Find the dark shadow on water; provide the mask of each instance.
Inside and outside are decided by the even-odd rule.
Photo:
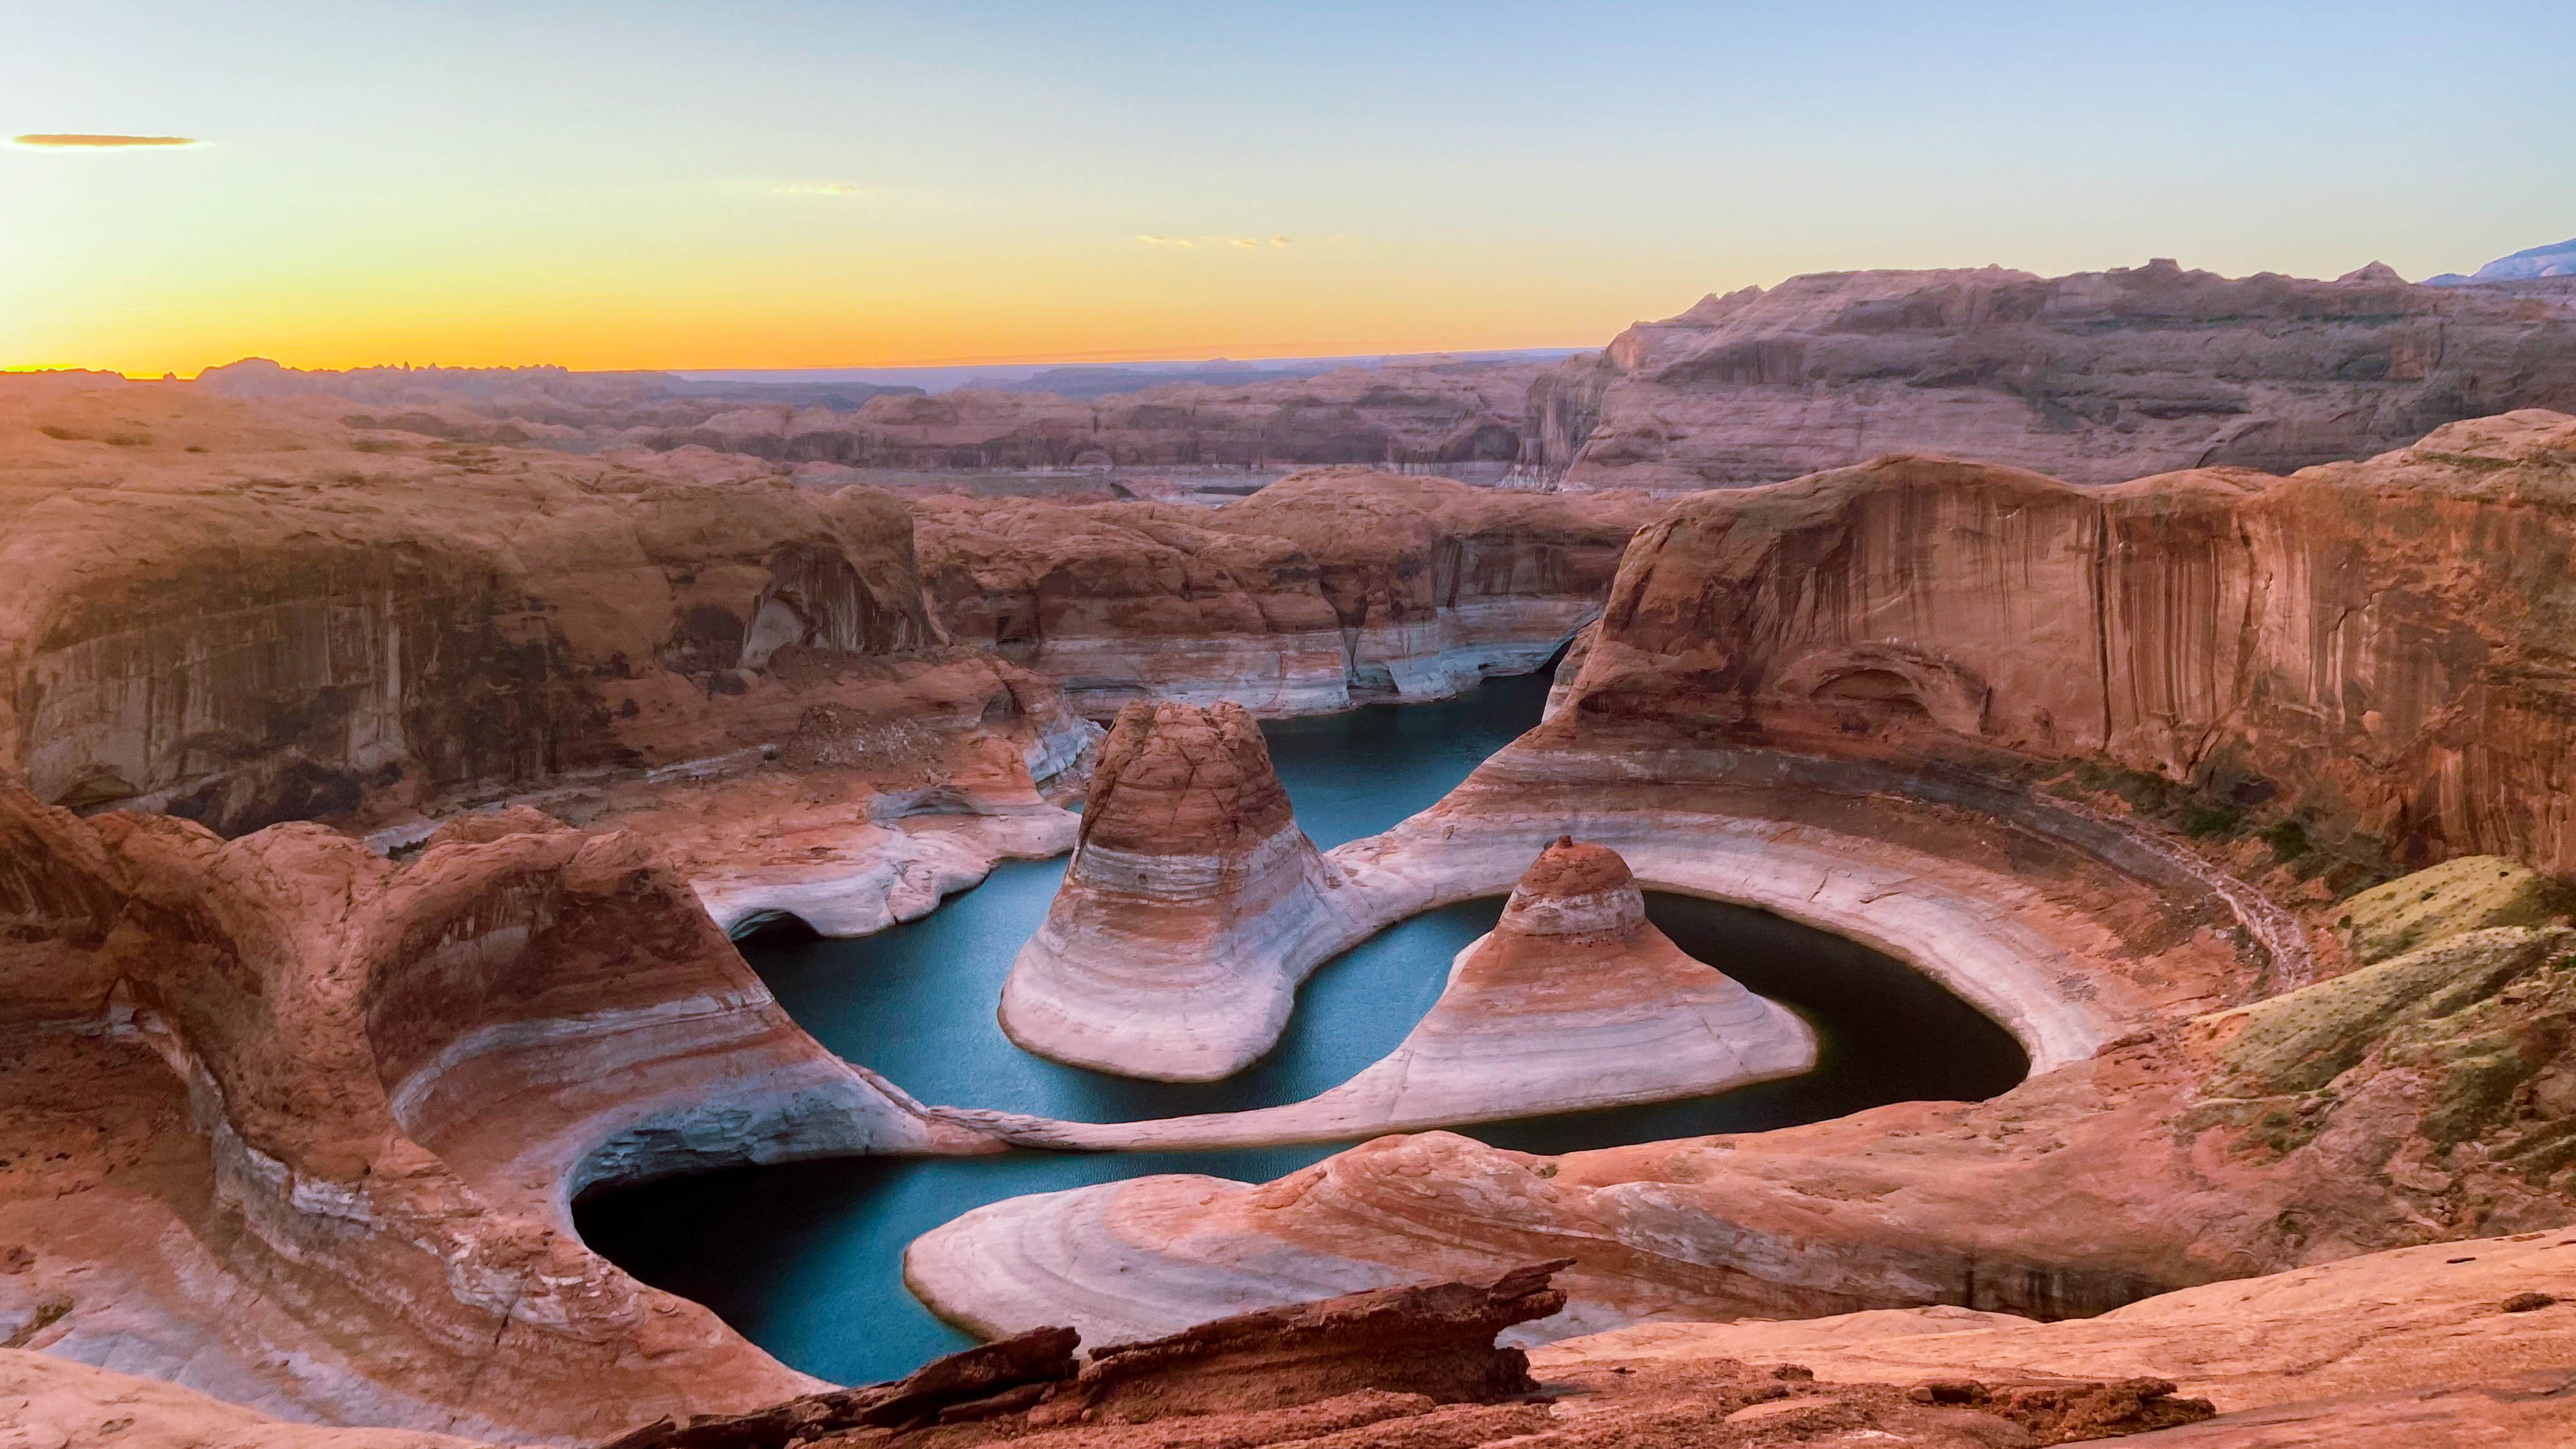
[[[1494,923],[1500,900],[1471,901],[1403,921],[1317,971],[1279,1048],[1232,1081],[1192,1085],[1141,1083],[1060,1067],[1011,1048],[992,1016],[1012,955],[1042,919],[1063,869],[1056,861],[1012,864],[923,920],[854,942],[770,932],[745,944],[746,954],[795,1018],[835,1051],[876,1068],[924,1099],[1104,1122],[1296,1101],[1333,1086],[1392,1049],[1437,997],[1452,955]],[[1324,1158],[1335,1145],[1162,1154],[1015,1154],[973,1159],[851,1159],[722,1172],[641,1186],[581,1203],[576,1220],[589,1245],[646,1281],[708,1305],[749,1338],[796,1368],[845,1383],[891,1378],[972,1340],[929,1314],[902,1286],[899,1257],[911,1239],[973,1208],[1005,1198],[1159,1173],[1196,1172],[1258,1183]],[[2028,1069],[2008,1033],[1928,979],[1869,949],[1763,912],[1661,893],[1649,896],[1649,915],[1688,952],[1802,1012],[1820,1033],[1820,1068],[1807,1076],[1692,1101],[1532,1119],[1461,1129],[1496,1146],[1542,1153],[1810,1123],[1891,1101],[1983,1098],[2011,1087]],[[1264,725],[1302,823],[1323,847],[1376,832],[1428,805],[1537,717],[1545,676],[1491,682],[1463,701]]]

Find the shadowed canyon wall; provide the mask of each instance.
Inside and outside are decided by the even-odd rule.
[[[1707,298],[1675,318],[1632,326],[1600,353],[1569,359],[1532,384],[1522,430],[1524,463],[1578,485],[1686,489],[1772,482],[1901,450],[1936,450],[2027,468],[2088,485],[2207,465],[2280,471],[2389,450],[2450,422],[2526,407],[2576,409],[2576,287],[2545,282],[2483,287],[2414,287],[2377,265],[2328,283],[2267,274],[2235,280],[2158,261],[2144,267],[2047,279],[2008,269],[1823,273]]]

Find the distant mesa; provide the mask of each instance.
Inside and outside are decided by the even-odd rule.
[[[29,133],[13,137],[14,144],[31,147],[76,149],[81,148],[105,149],[143,147],[182,147],[202,144],[195,137],[139,135],[104,133]]]

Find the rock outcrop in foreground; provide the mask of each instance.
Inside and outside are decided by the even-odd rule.
[[[2158,260],[2144,267],[2047,279],[2007,269],[1822,273],[1706,299],[1675,318],[1630,327],[1601,353],[1570,359],[1532,385],[1523,459],[1579,486],[1678,489],[1757,484],[1854,464],[1893,450],[1938,450],[2043,472],[2082,483],[2110,483],[2182,468],[2227,466],[2279,471],[2386,451],[2454,421],[2534,406],[2576,411],[2576,291],[2411,286],[2381,266],[2330,283],[2267,275],[2232,280]]]
[[[1043,1056],[1103,1071],[1161,1080],[1204,1081],[1231,1075],[1267,1050],[1287,1024],[1297,984],[1317,958],[1312,942],[1352,935],[1354,902],[1342,901],[1343,883],[1297,826],[1257,725],[1241,706],[1126,705],[1101,748],[1074,858],[1044,924],[1016,959],[1000,1003],[1000,1023],[1014,1042]]]
[[[1575,498],[1470,487],[1449,480],[1362,469],[1323,469],[1292,475],[1220,510],[1151,503],[1071,504],[1035,498],[926,498],[915,503],[919,555],[935,608],[948,631],[1058,682],[1081,710],[1102,715],[1133,699],[1232,700],[1268,715],[1335,711],[1375,700],[1419,701],[1459,693],[1486,675],[1536,669],[1596,612],[1631,533],[1660,510],[1640,494]]]

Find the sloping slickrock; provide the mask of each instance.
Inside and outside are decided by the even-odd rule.
[[[999,1006],[1002,1028],[1021,1047],[1058,1060],[1124,1075],[1179,1081],[1215,1080],[1239,1070],[1272,1046],[1288,1021],[1297,982],[1337,943],[1351,938],[1358,903],[1297,826],[1257,725],[1241,706],[1168,704],[1125,706],[1103,744],[1073,861],[1044,924],[1015,960]]]
[[[814,1045],[785,1018],[677,877],[636,836],[569,831],[528,810],[463,821],[405,865],[314,824],[277,825],[230,842],[177,817],[112,813],[87,821],[0,788],[0,907],[8,916],[10,1058],[0,1069],[7,1162],[0,1170],[0,1239],[23,1246],[0,1281],[13,1341],[71,1359],[160,1374],[245,1404],[292,1414],[497,1437],[602,1435],[659,1412],[750,1408],[807,1386],[697,1306],[644,1287],[587,1251],[573,1233],[566,1204],[585,1186],[698,1168],[852,1151],[981,1149]]]
[[[2194,467],[2235,466],[2278,472],[2400,448],[2442,424],[2520,408],[2576,409],[2576,294],[2407,285],[2387,268],[2365,269],[2332,283],[2266,275],[2233,280],[2159,260],[2143,267],[2047,278],[2007,269],[1822,273],[1706,299],[1674,318],[1630,327],[1599,354],[1570,359],[1532,385],[1523,459],[1580,485],[1682,489],[1764,483],[1858,463],[1898,449],[1955,452],[2093,485]]]
[[[1103,714],[1132,699],[1232,700],[1264,714],[1327,712],[1374,699],[1428,700],[1461,692],[1487,674],[1524,672],[1544,662],[1597,609],[1629,536],[1658,510],[1640,495],[1577,498],[1493,489],[1369,469],[1321,469],[1293,475],[1221,510],[1143,503],[1071,504],[1036,498],[928,498],[915,504],[923,571],[940,618],[955,638],[987,647],[1062,684],[1079,709]]]
[[[2576,1424],[2576,1233],[2562,1230],[2400,1249],[2261,1277],[2181,1290],[2091,1318],[2047,1323],[1947,1309],[1883,1310],[1805,1320],[1646,1324],[1533,1349],[1535,1370],[1548,1378],[1608,1365],[1734,1359],[1757,1364],[1792,1360],[1827,1378],[1905,1381],[1992,1373],[2007,1364],[2023,1372],[2088,1378],[2153,1375],[2228,1411],[2203,1437],[2175,1436],[2178,1444],[2446,1445],[2551,1443]],[[2273,1438],[2260,1430],[2267,1422],[2306,1432]],[[2416,1417],[2389,1413],[2390,1401],[2414,1401]]]
[[[1636,880],[1615,851],[1565,838],[1549,846],[1518,882],[1495,930],[1460,952],[1443,995],[1396,1049],[1343,1084],[1305,1101],[1265,1109],[1115,1124],[1076,1124],[967,1111],[955,1116],[1027,1144],[1100,1150],[1170,1149],[1239,1144],[1350,1140],[1374,1134],[1698,1096],[1808,1071],[1816,1061],[1815,1035],[1798,1016],[1687,956],[1647,920]],[[947,1272],[973,1272],[982,1255],[971,1214],[923,1238],[907,1255],[907,1272],[925,1285]]]

